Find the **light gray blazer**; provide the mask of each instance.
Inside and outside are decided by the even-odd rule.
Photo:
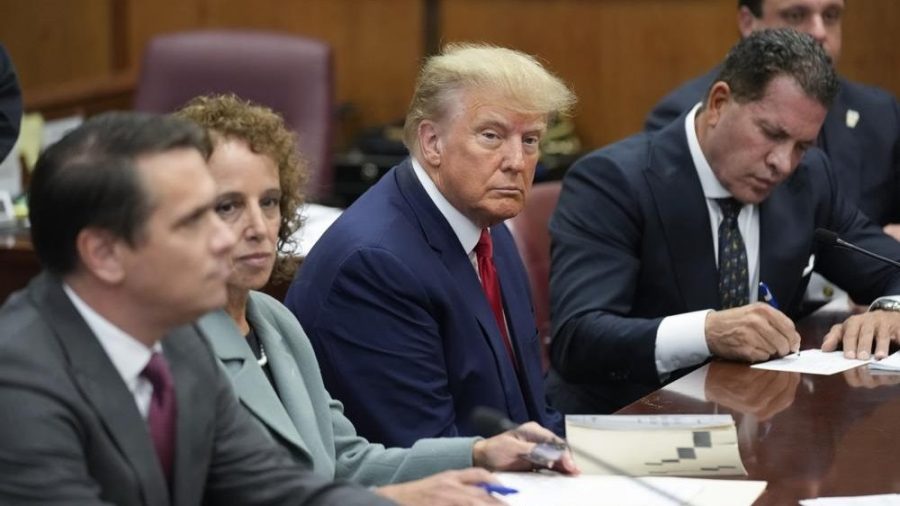
[[[358,436],[351,422],[344,416],[342,403],[331,398],[324,386],[313,349],[295,316],[274,298],[259,292],[250,292],[247,309],[247,317],[266,353],[278,393],[272,388],[249,346],[229,316],[223,310],[201,318],[199,324],[231,379],[241,403],[264,425],[275,439],[290,450],[297,460],[311,467],[316,473],[330,478],[347,479],[363,485],[380,485],[417,479],[443,470],[471,467],[473,438],[421,439],[410,449],[387,448]]]

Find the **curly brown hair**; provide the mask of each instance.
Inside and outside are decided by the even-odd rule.
[[[239,139],[245,141],[253,152],[270,157],[277,164],[282,195],[280,202],[281,219],[276,247],[279,254],[272,275],[274,281],[289,281],[297,267],[297,259],[290,253],[295,242],[292,236],[302,223],[298,211],[304,201],[303,188],[308,176],[307,163],[299,154],[295,134],[287,129],[281,116],[270,108],[241,99],[233,94],[196,97],[174,115],[196,122],[208,131],[215,146],[225,139]]]

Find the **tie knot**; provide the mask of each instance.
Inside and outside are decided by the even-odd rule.
[[[724,216],[724,220],[730,221],[734,221],[739,214],[743,204],[732,197],[728,198],[724,198],[716,199],[716,201],[722,211]]]
[[[154,352],[149,361],[141,373],[141,376],[145,377],[153,386],[155,390],[159,391],[169,389],[172,385],[172,377],[167,362],[161,353]]]
[[[485,228],[482,231],[478,242],[475,247],[476,256],[480,257],[491,258],[492,256],[492,239],[490,234],[489,229]]]

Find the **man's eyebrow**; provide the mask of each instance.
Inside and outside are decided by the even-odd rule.
[[[182,227],[198,220],[204,216],[207,212],[211,211],[214,207],[212,203],[208,203],[197,207],[175,221],[174,228]]]

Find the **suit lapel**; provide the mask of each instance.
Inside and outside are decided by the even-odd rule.
[[[504,310],[508,325],[509,335],[519,366],[518,376],[522,385],[528,385],[520,390],[524,402],[533,409],[534,413],[539,414],[543,411],[543,399],[534,399],[532,395],[533,391],[542,391],[538,387],[543,381],[543,375],[534,362],[527,361],[525,357],[531,356],[534,350],[523,350],[522,346],[530,343],[537,332],[531,301],[527,296],[530,292],[526,289],[517,288],[515,281],[521,275],[515,271],[518,259],[518,253],[509,235],[505,241],[497,229],[506,225],[498,223],[491,231],[494,244],[494,259],[500,283]],[[531,416],[524,412],[525,419],[538,419],[539,415]]]
[[[106,428],[111,439],[129,464],[141,485],[146,504],[169,504],[168,487],[155,453],[146,423],[138,410],[135,400],[99,342],[65,294],[59,281],[46,274],[42,274],[35,282],[33,295],[35,303],[56,335],[69,360],[69,367],[76,386],[94,408],[99,419]]]
[[[808,231],[814,221],[814,206],[800,195],[806,175],[801,167],[789,180],[775,188],[771,195],[760,205],[760,280],[767,284],[781,305],[779,309],[789,314],[797,307],[803,294],[797,292],[803,270],[806,266],[811,250]],[[796,233],[801,230],[807,233]]]
[[[428,243],[439,255],[443,263],[462,294],[469,311],[474,315],[493,354],[495,363],[504,389],[508,413],[512,416],[520,415],[523,419],[527,419],[518,378],[505,347],[497,323],[469,257],[458,240],[452,228],[434,204],[418,180],[413,170],[411,163],[408,159],[397,168],[396,175],[399,189],[410,206]]]
[[[675,276],[685,311],[701,308],[720,308],[718,289],[718,274],[706,200],[690,154],[684,129],[684,115],[651,138],[651,153],[645,173],[662,228],[663,236],[670,255]]]
[[[222,310],[202,317],[200,326],[210,343],[216,356],[222,363],[242,404],[269,428],[308,456],[309,452],[296,429],[294,424],[247,343],[229,316]],[[259,326],[268,327],[257,318],[253,324],[267,354],[274,376],[286,394],[290,395],[291,389],[299,387],[294,383],[301,381],[299,373],[291,374],[297,370],[291,356],[284,357],[285,351],[283,344],[272,339],[272,332],[261,330]],[[284,377],[285,373],[290,377],[290,381]]]

